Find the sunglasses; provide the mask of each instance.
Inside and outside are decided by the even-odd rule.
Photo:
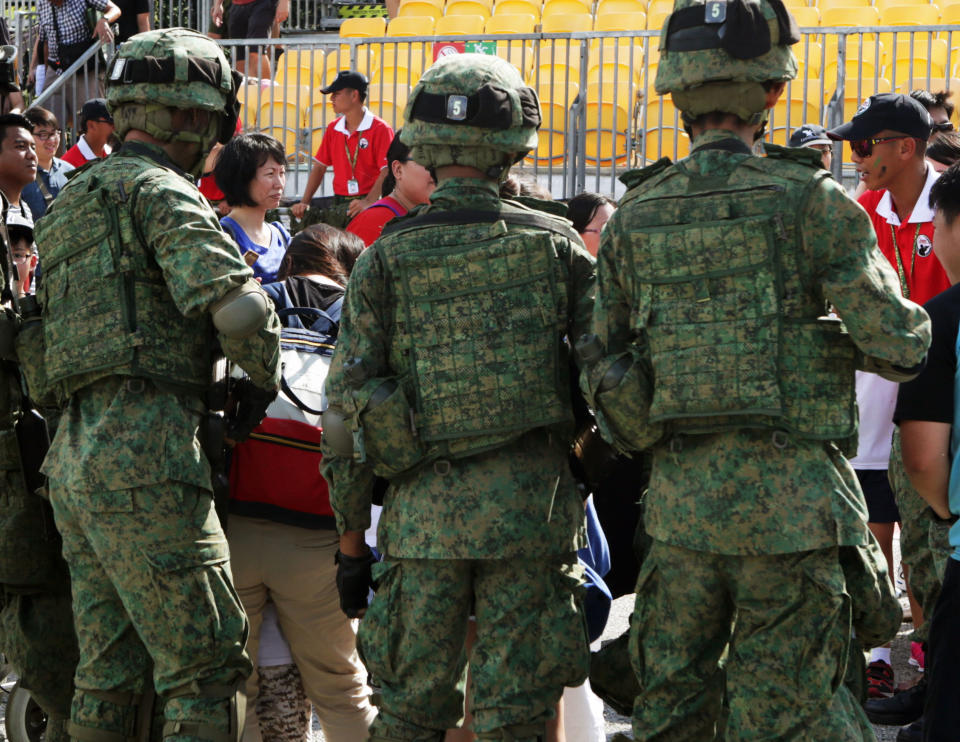
[[[851,150],[861,158],[869,157],[872,153],[873,145],[894,140],[912,138],[905,135],[899,135],[889,137],[875,138],[860,140],[850,140],[850,144]]]
[[[949,121],[944,122],[936,123],[932,126],[933,131],[938,132],[953,131],[954,127],[953,123]]]

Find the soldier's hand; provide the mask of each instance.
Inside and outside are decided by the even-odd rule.
[[[340,606],[344,613],[350,618],[362,617],[366,610],[369,591],[373,585],[371,569],[376,560],[372,553],[368,550],[365,556],[355,557],[344,554],[338,549],[335,556],[335,561],[337,565],[336,584],[340,600]]]
[[[266,415],[267,408],[277,396],[277,391],[262,389],[252,384],[245,384],[237,396],[236,411],[231,417],[226,434],[226,438],[235,442],[245,440]]]

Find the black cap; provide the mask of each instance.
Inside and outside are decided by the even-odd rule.
[[[831,144],[832,142],[827,135],[825,128],[817,124],[805,124],[792,133],[789,140],[788,146],[792,148],[798,148],[809,147],[819,144]]]
[[[884,93],[871,96],[861,104],[852,120],[826,133],[830,138],[836,140],[861,140],[871,138],[881,131],[888,130],[925,140],[929,138],[933,125],[932,119],[922,104],[907,95],[892,93]]]
[[[366,76],[360,73],[352,71],[340,70],[331,84],[326,87],[321,89],[321,93],[328,94],[344,89],[354,89],[362,93],[366,93],[368,85],[368,80]]]
[[[83,104],[80,115],[80,120],[81,128],[88,121],[95,120],[99,120],[113,123],[113,119],[109,112],[104,98],[95,98],[87,101]]]

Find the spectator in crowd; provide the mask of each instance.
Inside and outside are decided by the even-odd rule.
[[[102,45],[114,41],[111,25],[120,19],[121,9],[111,0],[37,0],[37,6],[40,28],[39,43],[45,47],[45,85],[49,85],[83,53],[97,39]],[[102,86],[91,66],[77,70],[75,81],[76,87],[69,86],[53,96],[48,107],[61,115],[64,121],[72,121],[75,112],[73,108],[73,89],[77,98],[84,99],[103,94]],[[87,21],[87,8],[98,11],[102,14],[92,30]]]
[[[871,96],[850,121],[827,134],[831,139],[851,141],[852,160],[867,191],[858,199],[872,220],[880,250],[897,272],[902,296],[922,304],[949,286],[949,281],[932,249],[934,236],[933,213],[929,206],[929,192],[939,174],[924,159],[933,123],[931,116],[915,98],[901,94],[886,93]],[[887,559],[889,574],[893,576],[893,535],[897,521],[906,530],[913,525],[904,519],[887,475],[894,432],[892,421],[898,385],[871,373],[857,372],[857,398],[860,415],[858,454],[851,462],[858,475],[868,506],[868,523]],[[892,696],[894,677],[889,647],[873,648],[868,666],[869,698],[881,700]],[[910,553],[902,553],[905,574],[910,571]],[[875,714],[876,704],[869,703],[868,714]]]
[[[366,246],[371,245],[379,236],[385,224],[395,217],[402,216],[417,205],[428,203],[429,197],[436,185],[431,172],[411,159],[409,148],[399,140],[401,131],[397,131],[387,153],[387,161],[388,173],[382,184],[383,197],[359,213],[351,220],[346,229],[360,237]]]
[[[95,98],[85,102],[82,106],[79,123],[79,128],[82,133],[75,145],[64,154],[62,160],[76,168],[96,159],[108,156],[112,150],[109,141],[114,132],[114,121],[106,106],[106,100],[102,98]]]
[[[566,216],[572,223],[574,228],[580,235],[588,251],[592,256],[596,257],[600,241],[600,236],[604,226],[612,215],[616,207],[616,202],[603,195],[589,192],[585,192],[575,196],[568,202]]]
[[[153,12],[153,0],[117,0],[117,5],[122,12],[117,24],[116,44],[122,43],[128,40],[133,35],[150,30]]]
[[[233,236],[247,264],[253,268],[255,277],[265,281],[274,281],[290,239],[289,234],[280,222],[266,223],[266,213],[278,207],[286,186],[285,156],[282,144],[272,137],[262,134],[246,134],[233,137],[223,148],[214,168],[215,180],[231,210],[219,223]]]
[[[952,95],[952,91],[945,90],[934,93],[923,89],[918,89],[910,92],[910,97],[920,103],[931,116],[933,123],[931,136],[943,132],[955,130],[951,120],[955,109],[954,105],[949,99]]]
[[[9,236],[13,263],[17,271],[16,282],[18,296],[22,297],[34,291],[33,279],[38,261],[33,238],[33,226],[22,216],[19,220],[11,221],[8,217],[7,230]]]
[[[319,471],[319,411],[324,405],[323,385],[330,352],[297,353],[303,346],[289,346],[281,339],[285,387],[249,440],[236,446],[232,463],[229,532],[235,584],[251,623],[248,652],[257,653],[261,615],[268,597],[275,603],[279,623],[301,675],[306,694],[313,703],[328,742],[355,742],[363,739],[376,712],[370,704],[365,671],[357,653],[355,627],[338,606],[334,557],[339,543],[327,487]],[[279,310],[301,309],[281,319],[286,327],[297,328],[301,340],[304,330],[315,330],[318,346],[326,346],[336,337],[347,272],[335,257],[346,233],[327,225],[313,225],[295,236],[283,258],[277,282],[263,286]],[[247,692],[252,700],[257,694],[257,673],[248,681]],[[276,478],[277,466],[283,467],[284,477]],[[313,309],[327,313],[318,318]]]
[[[37,176],[34,183],[28,184],[22,194],[36,220],[44,215],[49,204],[56,196],[66,182],[66,174],[74,169],[73,165],[55,156],[60,146],[60,128],[59,123],[51,111],[37,106],[29,109],[24,115],[32,124],[38,162]]]
[[[939,173],[943,172],[955,162],[960,160],[960,133],[953,131],[945,131],[937,134],[931,138],[926,150],[926,157],[931,167]]]
[[[35,180],[37,172],[37,157],[34,140],[32,134],[33,125],[22,114],[1,114],[0,119],[0,189],[8,202],[7,223],[16,222],[32,226],[33,218],[30,210],[22,196],[23,189]]]
[[[794,148],[810,148],[820,152],[823,169],[831,170],[833,144],[827,135],[825,128],[817,124],[805,124],[792,133],[787,146]]]
[[[960,512],[960,461],[956,457],[958,432],[954,427],[960,390],[956,382],[960,298],[960,166],[951,166],[930,189],[930,204],[934,210],[934,250],[953,286],[923,304],[932,322],[932,339],[926,366],[916,379],[900,386],[896,410],[902,446],[903,465],[911,483],[926,505],[930,526],[926,534],[942,584],[929,624],[929,636],[926,655],[926,671],[917,686],[897,696],[899,714],[886,717],[887,723],[911,723],[898,732],[898,742],[955,740],[960,725],[960,707],[957,703],[960,657],[956,626],[960,613],[960,571],[955,560],[960,559],[960,527],[952,526]]]
[[[331,104],[338,118],[329,124],[322,139],[301,200],[290,209],[295,218],[303,219],[328,167],[333,167],[334,206],[326,211],[321,221],[343,228],[348,221],[380,198],[382,185],[387,173],[387,153],[395,134],[388,124],[368,110],[365,105],[368,83],[367,77],[355,71],[340,71],[332,83],[320,91],[331,96]]]
[[[284,22],[289,15],[289,0],[232,0],[228,21],[228,37],[232,39],[260,39],[269,37],[274,24]],[[236,69],[242,74],[267,80],[272,77],[269,53],[260,54],[257,46],[234,46]],[[224,16],[223,0],[214,0],[211,10],[211,17],[216,28],[222,27]]]

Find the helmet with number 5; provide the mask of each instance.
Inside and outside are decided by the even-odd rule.
[[[462,54],[441,59],[423,74],[410,96],[406,109],[401,141],[411,148],[411,158],[428,168],[456,164],[478,168],[491,177],[499,177],[536,146],[541,117],[539,101],[534,90],[526,85],[517,69],[499,57],[482,54]]]

